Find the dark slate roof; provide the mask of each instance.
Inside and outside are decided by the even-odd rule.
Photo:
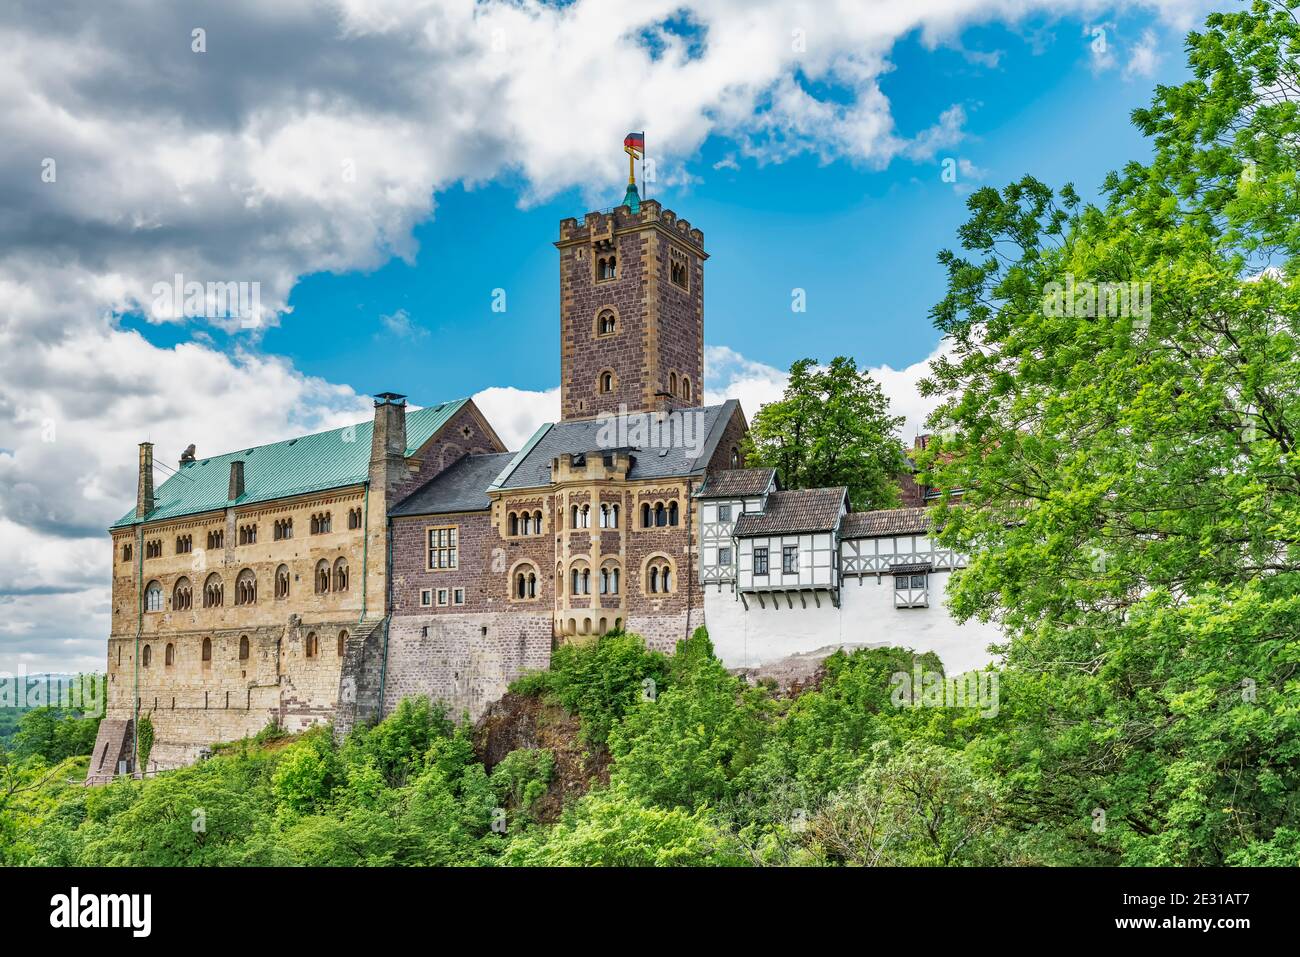
[[[841,507],[845,501],[847,490],[843,487],[782,491],[774,492],[767,497],[765,510],[760,513],[746,513],[737,520],[734,531],[735,537],[751,537],[768,534],[786,534],[833,530],[839,521]]]
[[[651,413],[630,413],[624,416],[555,423],[542,426],[497,478],[491,487],[506,489],[549,486],[551,461],[559,456],[627,449],[635,460],[628,477],[632,479],[652,479],[695,475],[703,472],[737,406],[736,400],[729,400],[721,405],[675,411],[661,423]]]
[[[931,562],[921,562],[919,563],[906,563],[894,564],[889,567],[889,573],[896,574],[913,574],[928,573],[934,570]]]
[[[511,452],[466,455],[388,510],[390,515],[401,516],[489,510],[491,504],[486,489],[516,453]]]
[[[157,487],[154,508],[144,518],[144,522],[223,509],[229,506],[253,504],[291,496],[364,483],[368,478],[373,424],[373,420],[350,426],[187,462]],[[406,412],[406,455],[411,456],[466,404],[467,398]],[[245,461],[245,493],[234,501],[228,499],[231,461]],[[110,528],[133,525],[137,522],[133,508]]]
[[[749,468],[740,469],[717,470],[709,472],[704,483],[695,496],[701,498],[729,498],[762,495],[771,485],[776,471],[772,468]]]
[[[929,509],[922,507],[911,507],[851,513],[846,516],[840,530],[840,539],[868,538],[912,534],[925,534],[932,530],[927,514]]]

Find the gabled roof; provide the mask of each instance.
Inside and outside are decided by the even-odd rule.
[[[715,451],[727,425],[739,405],[734,399],[720,405],[677,410],[660,420],[654,413],[635,413],[543,425],[492,484],[492,489],[536,488],[551,485],[551,460],[564,455],[629,450],[634,460],[627,477],[634,480],[679,477],[701,474]]]
[[[912,507],[851,513],[846,516],[840,530],[840,539],[868,538],[912,534],[924,534],[931,531],[931,524],[928,518],[928,509],[923,507]]]
[[[223,509],[231,505],[245,505],[364,483],[368,477],[373,424],[373,419],[351,426],[195,460],[181,466],[155,489],[155,507],[144,518],[145,522]],[[413,455],[469,401],[465,398],[406,412],[406,456]],[[245,461],[245,493],[235,501],[228,500],[231,461]],[[134,508],[110,527],[117,528],[137,524]]]
[[[489,510],[491,503],[486,491],[494,479],[516,453],[507,452],[466,455],[405,498],[388,512],[393,516],[405,516]]]
[[[842,510],[847,504],[847,489],[842,487],[772,492],[767,498],[765,510],[760,513],[744,513],[736,522],[733,534],[738,538],[774,534],[788,534],[834,530],[839,523]]]
[[[774,468],[748,468],[738,469],[717,470],[709,472],[704,483],[696,493],[697,498],[732,498],[762,495],[772,487],[776,472]]]

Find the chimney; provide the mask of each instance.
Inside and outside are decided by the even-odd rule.
[[[240,460],[231,461],[228,495],[228,499],[233,502],[243,495],[245,491],[244,461]]]
[[[155,500],[153,478],[153,444],[148,442],[139,443],[139,464],[136,511],[136,518],[144,518],[155,506]]]
[[[376,395],[370,466],[372,485],[382,480],[384,491],[391,491],[408,479],[405,456],[406,442],[406,409],[405,396],[389,392]]]

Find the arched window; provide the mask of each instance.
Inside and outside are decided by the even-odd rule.
[[[611,393],[614,388],[614,378],[613,373],[608,371],[601,374],[600,379],[599,391],[603,393]]]
[[[609,519],[609,510],[606,504],[602,503],[600,506],[598,524],[600,528],[607,528]]]
[[[571,574],[571,586],[570,593],[575,596],[580,594],[580,573],[578,569],[574,568]]]
[[[148,612],[160,612],[163,608],[163,593],[161,584],[157,581],[152,581],[147,586],[145,592],[145,610]]]
[[[532,535],[532,519],[530,513],[525,512],[522,517],[521,526],[522,535]]]
[[[519,534],[519,526],[518,515],[512,511],[509,515],[508,520],[509,536],[515,536]]]
[[[590,520],[591,510],[589,505],[583,505],[580,511],[581,528],[590,528]]]
[[[175,648],[173,643],[167,643],[165,647],[165,657],[164,662],[165,666],[172,666],[175,662]]]
[[[676,396],[678,387],[677,380],[677,376],[675,372],[671,372],[669,378],[669,390],[670,395]]]
[[[348,635],[347,631],[345,630],[339,633],[337,640],[337,653],[340,658],[344,657],[346,652],[346,643]]]
[[[173,610],[188,610],[192,608],[192,585],[187,577],[182,576],[177,581],[174,587],[173,598]]]
[[[683,377],[682,384],[682,395],[685,400],[691,400],[691,395],[692,391],[690,378]]]
[[[313,658],[317,656],[319,652],[319,645],[318,636],[313,632],[309,632],[306,637],[305,646],[305,653],[307,658]]]
[[[210,662],[212,659],[212,641],[210,637],[205,637],[202,642],[201,659],[204,662]]]
[[[653,525],[651,514],[651,505],[645,502],[642,506],[642,526],[646,528],[652,527]]]
[[[619,504],[613,504],[610,508],[610,521],[609,528],[615,528],[619,527],[618,517],[619,513]]]
[[[610,310],[603,310],[598,316],[597,325],[598,335],[612,335],[616,330],[616,319],[614,313]]]
[[[571,508],[571,517],[570,528],[575,529],[579,528],[579,510],[577,505],[573,505]]]
[[[349,584],[349,573],[346,559],[339,557],[334,564],[334,572],[333,591],[340,592],[348,590]]]
[[[543,530],[542,519],[543,518],[541,510],[536,510],[533,515],[534,521],[534,532],[537,534],[541,534]]]
[[[654,523],[655,527],[663,527],[667,525],[667,511],[663,503],[656,503],[655,508]]]
[[[521,599],[526,597],[526,587],[527,589],[526,577],[523,572],[516,573],[515,588],[515,597]]]
[[[141,663],[143,667],[149,667],[151,662],[151,647],[147,644],[143,646],[141,656]]]
[[[275,577],[274,596],[278,599],[288,598],[290,590],[290,573],[287,565],[282,564],[276,569]]]
[[[581,577],[582,593],[583,595],[590,594],[590,569],[583,569]]]
[[[349,509],[348,516],[348,529],[353,530],[360,529],[362,525],[362,509],[359,508]]]
[[[250,655],[249,637],[245,636],[241,636],[239,646],[239,659],[243,661],[247,660]]]
[[[677,526],[679,518],[679,510],[677,501],[674,501],[669,504],[668,513],[668,524],[671,526]]]
[[[122,554],[123,561],[129,561],[132,557],[132,545],[128,543],[123,545]]]
[[[740,457],[738,449],[732,446],[730,460],[732,469],[740,467]]]
[[[599,592],[601,595],[609,593],[610,579],[609,569],[602,568],[600,573]]]
[[[646,594],[664,594],[671,593],[675,587],[675,573],[671,562],[662,556],[649,559],[645,567],[643,587]]]
[[[219,607],[223,604],[224,596],[224,587],[223,582],[218,573],[212,572],[205,581],[204,589],[203,602],[205,608]]]
[[[248,605],[255,604],[257,599],[256,588],[257,584],[255,573],[250,569],[245,568],[239,573],[236,579],[236,605]]]
[[[620,593],[620,584],[621,570],[617,567],[613,567],[611,570],[611,589],[610,593],[616,595]]]
[[[318,594],[325,594],[329,592],[331,579],[329,563],[323,559],[317,563],[314,577],[315,585],[315,592]]]

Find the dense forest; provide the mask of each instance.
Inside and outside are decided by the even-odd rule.
[[[558,648],[549,671],[524,677],[474,725],[417,700],[337,744],[326,727],[290,739],[271,726],[255,739],[222,745],[211,760],[146,780],[83,788],[88,724],[36,710],[0,751],[0,863],[21,865],[408,864],[1295,865],[1300,862],[1300,255],[1300,28],[1297,0],[1259,0],[1237,13],[1213,15],[1186,39],[1191,80],[1156,92],[1132,120],[1153,142],[1153,157],[1108,176],[1096,205],[1031,177],[971,194],[958,250],[941,253],[949,288],[932,315],[950,345],[922,387],[939,402],[933,421],[940,435],[919,459],[925,484],[966,494],[934,509],[942,544],[972,558],[946,596],[957,617],[997,621],[1007,638],[997,667],[986,672],[994,698],[970,707],[900,694],[900,676],[940,672],[937,659],[886,647],[833,655],[809,685],[784,691],[730,675],[700,631],[665,657],[628,633]],[[769,417],[762,440],[780,452],[782,421]]]

